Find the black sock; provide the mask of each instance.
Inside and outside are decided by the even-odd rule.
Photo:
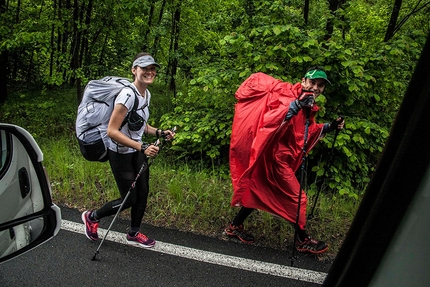
[[[99,219],[97,215],[96,211],[92,211],[89,216],[90,220],[95,221],[99,221]]]
[[[304,239],[308,237],[308,236],[305,230],[303,228],[303,230],[299,228],[298,229],[298,237],[300,241],[306,240]]]
[[[128,232],[129,235],[135,237],[139,231],[139,228],[133,227],[132,226]]]
[[[241,207],[241,208],[235,218],[233,219],[232,224],[236,226],[238,226],[242,225],[246,218],[251,214],[254,209],[252,208]]]

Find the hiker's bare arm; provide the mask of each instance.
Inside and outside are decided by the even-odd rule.
[[[135,141],[131,139],[120,131],[121,125],[127,114],[127,109],[124,105],[120,104],[116,104],[113,111],[108,125],[107,134],[110,138],[117,142],[121,144],[135,149],[139,152],[141,149],[141,143]]]
[[[161,130],[153,127],[148,124],[147,123],[145,130],[145,134],[147,134],[155,136],[158,138],[162,136],[162,131],[166,140],[171,140],[174,138],[175,134],[175,133],[170,130]]]
[[[145,128],[145,132],[144,133],[148,135],[158,136],[156,135],[157,129],[148,124],[147,124]]]

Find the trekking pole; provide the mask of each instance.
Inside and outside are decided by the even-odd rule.
[[[155,158],[151,157],[149,163],[145,162],[144,161],[138,172],[126,195],[123,200],[107,230],[94,255],[91,261],[95,261],[96,259],[97,254],[99,254],[99,251],[109,232],[114,222],[121,211],[132,190],[135,186],[136,183],[138,179],[145,170],[151,165]],[[160,141],[158,138],[157,140],[154,144],[155,146],[159,146],[160,145]],[[175,132],[176,131],[176,127],[175,127],[170,131]],[[163,139],[164,143],[165,139]]]
[[[296,220],[294,228],[295,229],[293,247],[291,261],[291,265],[292,267],[294,262],[295,256],[296,242],[298,234],[299,224],[300,211],[301,203],[302,192],[304,184],[304,180],[305,164],[307,145],[308,131],[310,119],[309,121],[310,109],[311,108],[307,108],[306,111],[306,120],[304,138],[304,142],[302,152],[303,156],[301,165],[300,180],[300,187],[298,201],[298,206],[296,216]]]
[[[327,177],[327,172],[330,168],[332,164],[333,160],[333,152],[336,140],[338,135],[340,131],[339,129],[336,129],[335,134],[329,154],[329,157],[327,167],[324,171],[323,176],[323,182]],[[316,206],[317,200],[318,202],[319,195],[322,189],[323,184],[322,183],[318,190],[313,206],[310,213],[307,218],[310,220],[311,219],[313,219],[314,215],[314,211]],[[342,115],[340,118],[341,118],[343,122],[343,118]]]

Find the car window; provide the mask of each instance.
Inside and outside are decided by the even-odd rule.
[[[11,139],[9,134],[6,134],[5,130],[0,130],[0,179],[2,178],[5,172],[10,164],[11,157],[10,156],[9,150],[10,142]]]

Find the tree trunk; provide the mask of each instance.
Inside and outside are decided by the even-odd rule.
[[[59,49],[60,54],[58,55],[65,55],[65,59],[60,61],[67,61],[67,59],[70,54],[67,53],[67,49],[69,38],[70,33],[69,30],[70,25],[70,21],[65,22],[65,18],[68,16],[62,16],[63,18],[61,22],[62,23],[64,23],[65,27],[64,29],[59,28],[59,32],[61,30],[65,31],[60,35],[62,35],[60,40],[59,43],[61,50]],[[60,10],[65,11],[65,13],[70,13],[72,6],[69,0],[64,1],[66,2],[63,9]],[[63,67],[62,68],[62,63],[59,62],[59,68],[62,69],[63,76],[63,80],[66,81],[67,79],[67,69]],[[61,0],[60,3],[62,2]]]
[[[16,50],[13,50],[10,54],[11,59],[13,64],[13,67],[10,69],[9,73],[9,78],[12,82],[17,78],[18,72],[18,54]],[[15,23],[18,24],[20,19],[20,15],[19,13],[21,10],[22,9],[21,4],[21,0],[19,0],[16,8]]]
[[[304,12],[304,16],[305,24],[306,25],[308,24],[309,8],[309,0],[305,0]]]
[[[70,53],[71,57],[70,66],[72,71],[72,75],[70,79],[70,83],[72,86],[76,84],[76,72],[80,66],[79,65],[79,54],[81,43],[81,34],[78,25],[81,22],[80,11],[78,0],[74,0],[73,9],[73,39]]]
[[[387,42],[393,37],[395,29],[402,3],[402,0],[395,0],[391,16],[386,32],[384,39],[384,42]]]
[[[90,27],[91,23],[91,18],[93,7],[93,0],[89,0],[88,5],[85,10],[85,28],[83,32],[82,43],[81,47],[80,60],[80,66],[85,68],[86,67],[90,67],[91,65],[91,58],[89,52],[89,33],[88,28]],[[78,101],[80,97],[81,96],[78,96]],[[88,69],[86,72],[88,72],[89,73]]]
[[[8,50],[5,50],[0,53],[0,104],[5,103],[6,100],[8,96],[7,88],[8,80]],[[0,0],[0,15],[3,15],[6,11],[6,5],[5,0]]]
[[[151,1],[150,4],[150,9],[148,17],[148,23],[147,27],[143,33],[144,34],[142,47],[141,51],[145,52],[148,51],[149,51],[149,41],[148,37],[151,30],[152,25],[152,21],[155,9],[155,1]]]
[[[170,55],[176,55],[178,50],[179,46],[180,24],[181,2],[177,2],[179,3],[175,10],[174,15],[174,19],[172,25],[172,38],[173,50],[171,50]],[[173,97],[176,97],[176,85],[175,78],[177,71],[178,61],[177,56],[173,56],[171,62],[169,66],[171,71],[169,88],[173,93]]]
[[[63,35],[60,30],[60,27],[57,27],[57,36],[56,49],[54,53],[57,54],[60,52],[62,45],[61,46],[62,35]],[[62,20],[62,1],[58,1],[58,8],[56,17],[58,17],[58,21],[61,22]],[[57,55],[56,60],[56,69],[58,73],[60,71],[59,66],[60,68],[59,58]],[[55,59],[55,54],[54,57]]]
[[[157,57],[156,56],[157,47],[159,46],[160,38],[160,34],[158,34],[155,36],[154,43],[150,52],[151,53],[153,57]],[[160,10],[157,26],[160,26],[163,16],[166,3],[166,0],[163,0]]]
[[[329,0],[329,9],[332,16],[333,17],[335,17],[335,12],[347,1],[345,0]],[[324,38],[326,41],[330,39],[333,33],[334,29],[334,23],[333,19],[329,18],[327,21],[326,26],[326,34]]]
[[[98,64],[101,65],[103,61],[103,58],[106,46],[107,46],[110,34],[110,30],[107,30],[106,33],[103,43],[99,59]]]
[[[8,96],[8,92],[7,88],[8,82],[8,68],[7,70],[8,64],[8,51],[2,51],[0,55],[0,104],[5,103],[6,100]]]
[[[426,9],[430,5],[430,1],[424,2],[424,4],[422,0],[419,0],[411,10],[399,21],[398,20],[399,15],[402,3],[402,0],[396,0],[393,9],[384,40],[384,42],[388,42],[394,35],[395,33],[399,31],[402,26],[406,23],[408,19],[422,10]]]
[[[53,75],[54,57],[55,51],[54,47],[55,39],[55,24],[52,24],[51,29],[50,49],[50,55],[49,74],[50,79]],[[53,18],[55,19],[57,16],[57,1],[55,0],[53,0]]]

